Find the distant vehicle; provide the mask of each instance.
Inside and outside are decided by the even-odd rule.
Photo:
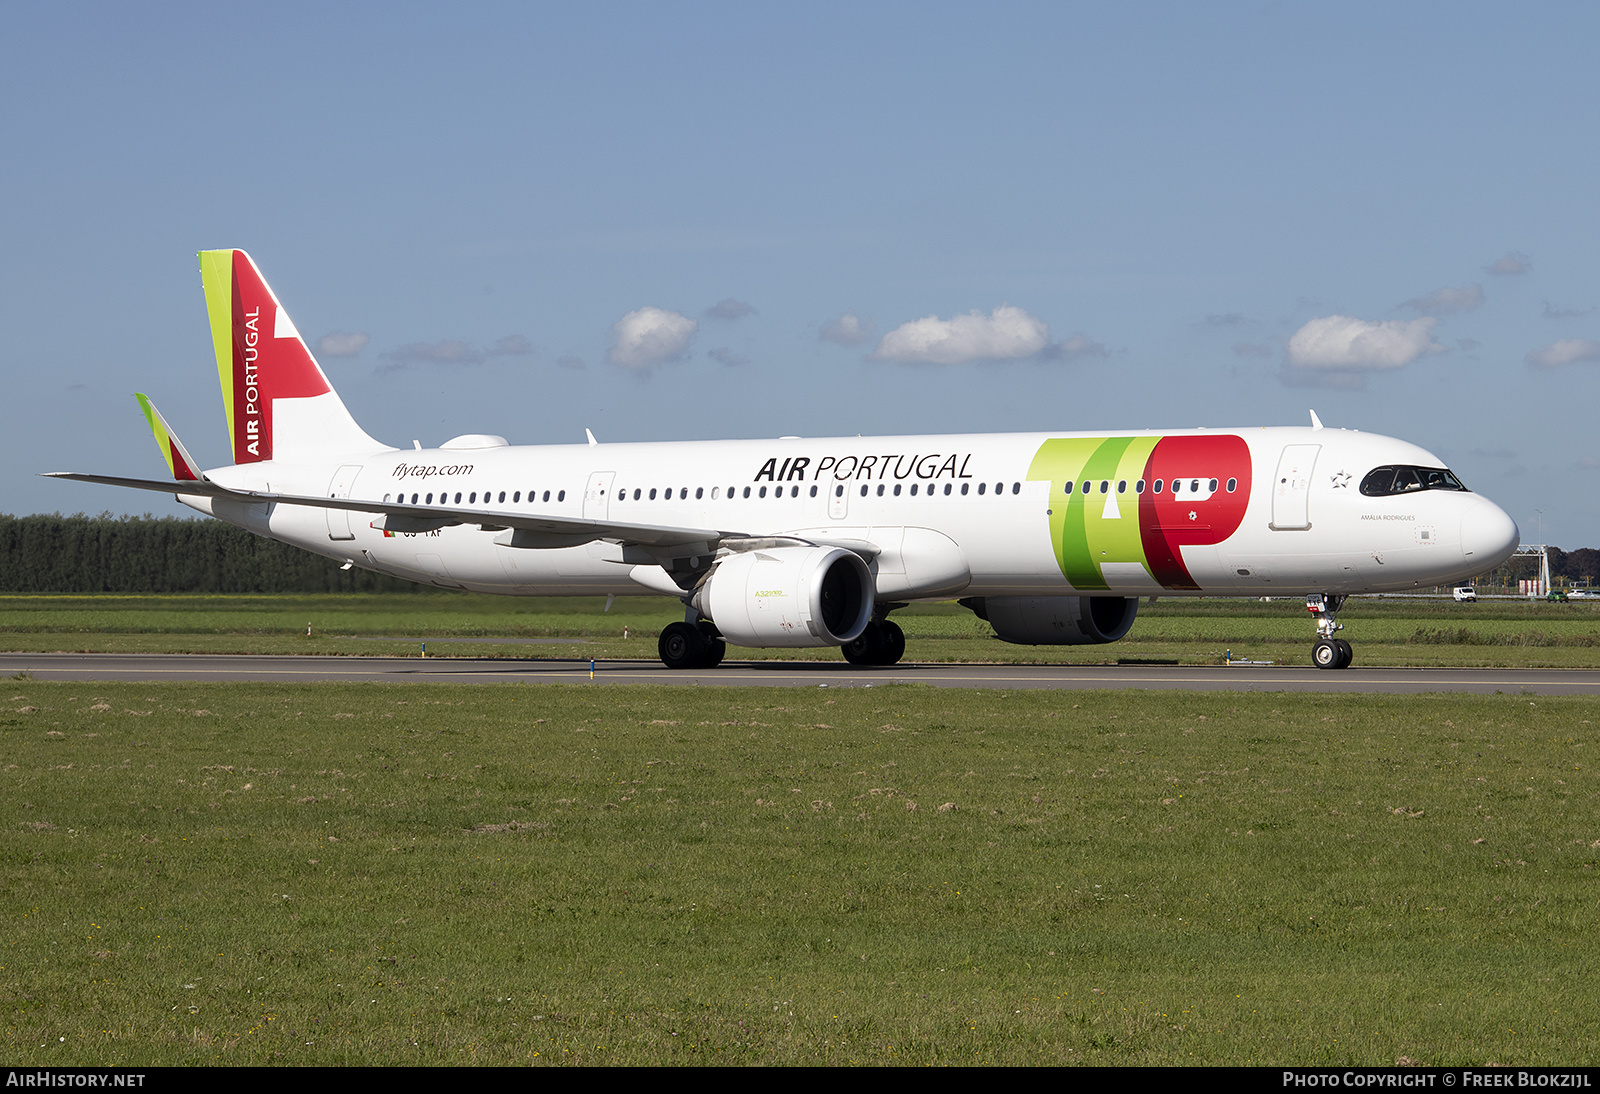
[[[1454,598],[1457,602],[1472,603],[1477,599],[1474,585],[1469,584],[1457,586],[1452,590]]]
[[[1575,588],[1567,591],[1567,595],[1568,599],[1600,599],[1600,589],[1590,588]]]
[[[1546,596],[1546,600],[1550,602],[1564,602],[1568,600],[1568,591],[1560,589],[1551,589]]]

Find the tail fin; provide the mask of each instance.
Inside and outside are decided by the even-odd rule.
[[[146,395],[136,392],[136,397],[174,479],[178,481],[198,481],[204,478],[199,468],[179,439],[169,428],[164,418]]]
[[[296,462],[375,453],[388,448],[365,433],[348,412],[250,257],[240,249],[200,251],[199,258],[234,460],[240,464],[271,460]]]

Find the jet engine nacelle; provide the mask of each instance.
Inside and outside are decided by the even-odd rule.
[[[1061,597],[978,597],[962,599],[960,603],[991,624],[1000,639],[1014,644],[1045,645],[1099,644],[1117,641],[1126,635],[1135,620],[1138,598],[1105,596],[1065,596]]]
[[[874,580],[862,557],[843,548],[810,546],[767,549],[735,553],[721,560],[692,599],[694,606],[714,623],[728,643],[753,647],[815,647],[847,644],[860,636],[870,621],[874,605]]]

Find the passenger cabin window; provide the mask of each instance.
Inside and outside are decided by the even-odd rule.
[[[1378,467],[1367,474],[1360,486],[1360,493],[1366,496],[1379,497],[1428,490],[1466,491],[1466,487],[1448,470],[1441,468],[1428,468],[1405,465]]]

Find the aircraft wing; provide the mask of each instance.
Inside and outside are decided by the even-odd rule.
[[[747,533],[727,530],[637,524],[446,505],[424,506],[362,499],[292,495],[275,492],[230,489],[209,480],[153,480],[58,471],[44,476],[154,491],[172,495],[227,498],[247,504],[287,504],[381,515],[372,527],[398,533],[431,531],[451,525],[476,524],[491,529],[515,529],[517,546],[561,548],[599,539],[658,547],[703,543],[714,547],[726,540],[747,540]]]

